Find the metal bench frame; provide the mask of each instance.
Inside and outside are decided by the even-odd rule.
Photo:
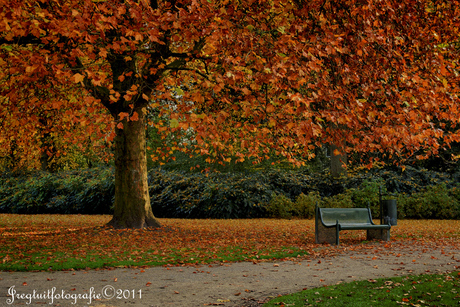
[[[321,208],[316,204],[315,213],[315,243],[326,243],[339,245],[339,232],[342,230],[367,230],[367,240],[376,240],[390,241],[390,231],[391,227],[390,223],[381,225],[374,224],[372,218],[370,208]]]

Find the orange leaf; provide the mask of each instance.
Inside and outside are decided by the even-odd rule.
[[[107,56],[107,50],[106,50],[102,48],[98,54],[100,56],[104,58],[108,57]]]
[[[139,117],[137,112],[133,112],[133,114],[130,118],[131,121],[135,121],[139,120]]]
[[[58,109],[62,106],[62,102],[60,101],[53,101],[52,104],[52,108],[54,109]]]
[[[74,75],[74,82],[77,83],[83,82],[84,78],[84,76],[78,73]]]
[[[119,115],[119,119],[120,121],[124,119],[124,118],[128,118],[129,117],[129,113],[125,112],[120,112]]]

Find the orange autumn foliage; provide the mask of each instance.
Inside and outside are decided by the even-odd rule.
[[[421,158],[438,153],[439,149],[459,139],[456,127],[458,115],[458,26],[454,23],[460,12],[454,3],[434,4],[430,1],[411,1],[402,3],[370,1],[243,1],[179,1],[169,2],[68,0],[64,2],[10,2],[2,8],[2,46],[2,66],[6,68],[1,77],[12,81],[33,82],[45,76],[55,76],[54,82],[71,81],[83,85],[117,117],[135,120],[138,113],[134,110],[137,99],[155,99],[152,106],[179,123],[169,126],[166,120],[158,124],[163,132],[193,128],[199,152],[223,161],[231,157],[241,161],[250,157],[265,159],[272,151],[300,164],[302,157],[311,158],[313,147],[328,143],[340,144],[345,151],[382,152],[394,157],[403,157],[417,154]],[[15,43],[32,46],[40,42],[44,45],[44,52],[38,53],[35,48],[16,49]],[[116,72],[110,58],[116,56],[127,67]],[[17,87],[11,85],[2,95],[14,101]],[[171,108],[160,104],[161,99],[173,99],[175,107]],[[60,110],[63,99],[45,102]],[[61,114],[67,120],[79,120],[77,114]],[[181,99],[177,99],[168,89],[179,89]],[[136,63],[137,72],[130,70],[131,63]],[[33,106],[40,102],[31,100],[26,104]],[[178,141],[174,149],[185,145]],[[88,104],[81,103],[82,108],[91,108]]]
[[[147,191],[145,149],[145,127],[148,110],[154,110],[161,120],[154,123],[162,137],[177,130],[192,134],[189,138],[175,138],[167,149],[157,151],[160,156],[179,150],[208,155],[210,161],[242,161],[251,158],[257,162],[278,155],[297,165],[314,156],[313,150],[324,144],[333,144],[343,152],[378,153],[391,159],[426,158],[459,141],[458,119],[460,114],[458,96],[459,24],[460,9],[457,1],[435,3],[429,0],[390,1],[364,0],[263,1],[203,0],[154,1],[82,0],[20,1],[0,0],[0,80],[16,83],[35,82],[48,76],[55,81],[57,88],[73,83],[109,112],[115,128],[115,157],[116,165],[115,212],[112,226],[137,228],[159,225],[150,210]],[[15,104],[19,88],[11,86],[0,95],[7,104]],[[61,115],[71,120],[79,120],[73,111]],[[26,104],[33,109],[38,101],[30,100]]]

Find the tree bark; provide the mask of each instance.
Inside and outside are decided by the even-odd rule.
[[[339,148],[335,145],[330,145],[330,164],[331,174],[333,178],[338,178],[342,176],[346,176],[347,175],[347,171],[345,167],[345,166],[347,162],[347,157],[346,153],[342,153],[341,155],[336,155],[335,156],[334,151]]]
[[[161,225],[154,216],[151,208],[147,177],[146,139],[145,128],[145,108],[141,109],[135,109],[139,116],[139,120],[131,121],[126,119],[122,121],[123,129],[116,128],[115,147],[115,202],[113,218],[108,225],[118,228],[131,228],[136,229],[150,227],[160,227]]]
[[[41,144],[40,148],[41,152],[39,162],[40,160],[40,169],[43,171],[52,173],[56,171],[56,167],[55,162],[51,163],[56,154],[56,150],[54,145],[54,141],[52,136],[48,129],[52,128],[52,123],[42,114],[40,114],[39,122],[41,126],[39,130],[41,135],[40,138]]]

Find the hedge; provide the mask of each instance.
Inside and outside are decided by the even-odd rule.
[[[55,173],[51,173],[38,171],[26,174],[3,174],[0,179],[0,213],[33,214],[51,213],[70,214],[112,214],[114,198],[114,171],[110,168],[98,168],[85,170]]]
[[[178,171],[166,171],[160,168],[151,169],[148,174],[149,186],[152,208],[156,216],[174,218],[223,218],[300,217],[309,218],[313,217],[315,204],[332,207],[356,206],[361,207],[371,205],[374,217],[378,217],[379,187],[386,193],[393,193],[398,201],[398,218],[460,218],[460,203],[459,173],[442,173],[407,167],[404,171],[398,168],[374,169],[352,173],[347,178],[333,179],[326,173],[312,173],[307,170],[272,170],[255,172],[223,173],[193,173]],[[52,174],[38,171],[25,174],[3,173],[0,177],[0,213],[17,213],[26,214],[49,213],[74,214],[109,214],[113,213],[114,189],[114,172],[112,168],[102,167],[83,170],[63,172]]]

